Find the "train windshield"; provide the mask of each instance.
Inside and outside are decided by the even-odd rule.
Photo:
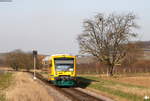
[[[55,61],[55,65],[56,71],[73,71],[74,69],[74,58],[55,58],[54,61]]]

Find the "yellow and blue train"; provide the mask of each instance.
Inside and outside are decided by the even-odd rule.
[[[74,56],[67,54],[55,54],[57,55],[53,55],[49,57],[45,60],[48,60],[44,62],[47,62],[44,64],[48,64],[48,80],[54,83],[55,85],[60,86],[75,86],[76,84],[76,56]]]

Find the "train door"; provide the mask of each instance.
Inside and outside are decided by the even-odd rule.
[[[49,63],[48,71],[49,73],[49,78],[48,76],[49,80],[52,80],[53,71],[52,68],[53,70],[52,65],[52,60],[50,60]]]

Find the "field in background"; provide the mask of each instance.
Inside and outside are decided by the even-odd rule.
[[[80,77],[84,78],[84,82],[82,82],[83,80],[81,79],[81,83],[84,84],[90,84],[86,87],[90,88],[95,89],[101,93],[114,99],[117,101],[144,101],[144,96],[150,96],[150,74],[147,74],[143,76],[141,75],[135,75],[131,77],[127,76],[120,76],[110,77],[102,76],[104,77],[97,75],[80,75]],[[146,100],[146,101],[150,101],[150,100]]]

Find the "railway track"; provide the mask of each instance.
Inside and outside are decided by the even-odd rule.
[[[62,88],[62,89],[65,94],[69,95],[72,100],[75,101],[105,101],[96,97],[83,92],[78,90],[74,88]]]
[[[37,73],[36,72],[36,77],[42,81],[47,85],[52,87],[56,90],[60,92],[62,94],[67,97],[72,101],[107,101],[102,99],[101,99],[95,96],[93,96],[87,93],[81,91],[75,88],[69,87],[59,87],[55,86],[42,76],[41,74]],[[31,71],[30,73],[33,75],[33,74]]]

